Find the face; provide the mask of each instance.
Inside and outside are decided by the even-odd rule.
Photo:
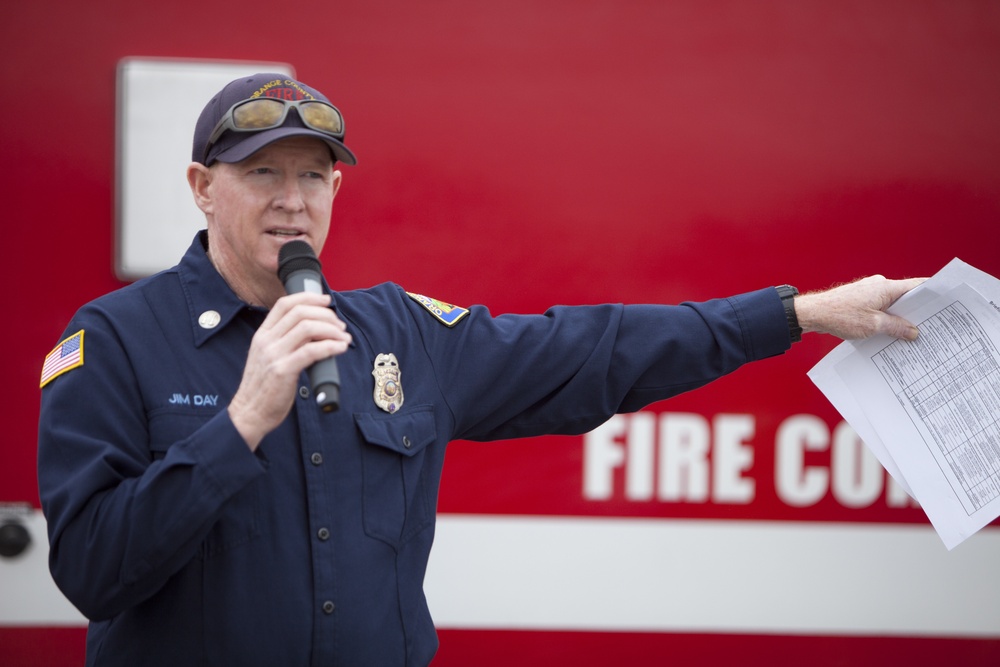
[[[333,160],[326,145],[316,138],[295,137],[271,143],[240,163],[215,163],[210,169],[194,163],[189,168],[188,176],[197,203],[206,215],[209,239],[209,254],[213,263],[237,294],[247,302],[270,307],[285,291],[276,275],[278,252],[282,245],[292,240],[305,240],[319,255],[328,234],[333,201],[341,181],[341,173],[333,169]]]

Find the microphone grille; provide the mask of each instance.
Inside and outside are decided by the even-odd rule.
[[[278,275],[283,284],[293,272],[300,270],[310,270],[321,274],[321,264],[310,245],[303,241],[297,240],[286,243],[280,248],[278,258]]]

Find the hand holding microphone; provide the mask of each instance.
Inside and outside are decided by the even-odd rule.
[[[282,246],[279,252],[278,275],[288,294],[307,292],[323,294],[321,264],[309,244],[303,241],[290,241]],[[340,379],[335,357],[331,356],[316,362],[309,367],[308,372],[311,388],[317,403],[324,412],[336,411],[339,407]]]
[[[322,410],[329,412],[335,410],[339,400],[339,376],[333,356],[347,351],[352,339],[345,325],[329,307],[330,297],[323,293],[319,261],[307,243],[297,241],[286,244],[293,247],[280,253],[278,274],[291,294],[277,299],[253,336],[240,384],[227,409],[234,426],[252,450],[286,418],[296,398],[302,370],[309,371],[311,389]]]

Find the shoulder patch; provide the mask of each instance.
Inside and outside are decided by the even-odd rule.
[[[81,330],[59,343],[44,359],[39,388],[42,388],[58,376],[84,364],[84,358],[83,354],[84,330]]]
[[[408,296],[421,305],[439,321],[443,324],[450,328],[454,326],[469,313],[468,309],[463,308],[418,294],[407,292]]]

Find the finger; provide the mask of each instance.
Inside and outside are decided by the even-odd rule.
[[[346,335],[346,325],[329,307],[321,305],[292,303],[283,305],[282,310],[269,314],[261,328],[262,333],[271,337],[279,338],[285,336],[301,322],[306,321],[314,321],[324,323],[329,325],[337,330],[335,337],[341,337]]]
[[[309,318],[304,318],[299,321],[281,338],[293,349],[310,342],[329,340],[345,345],[349,344],[352,339],[351,335],[341,327],[334,323],[324,320]]]
[[[297,348],[284,359],[296,375],[318,361],[345,353],[349,347],[348,342],[326,339],[306,342]]]
[[[333,313],[329,306],[331,299],[330,295],[304,292],[280,297],[267,315],[261,327],[266,330],[276,326],[279,322],[298,307],[306,307],[321,308]]]
[[[289,309],[295,305],[300,304],[307,304],[328,306],[331,302],[331,295],[324,293],[320,294],[311,292],[300,292],[298,293],[285,295],[277,300],[274,306],[271,310],[281,312]]]
[[[351,335],[338,327],[328,322],[311,319],[297,321],[289,330],[277,335],[273,330],[270,335],[261,337],[256,346],[251,343],[251,357],[253,362],[259,362],[266,370],[264,375],[284,378],[286,382],[297,376],[302,370],[320,359],[344,353],[351,343]]]

